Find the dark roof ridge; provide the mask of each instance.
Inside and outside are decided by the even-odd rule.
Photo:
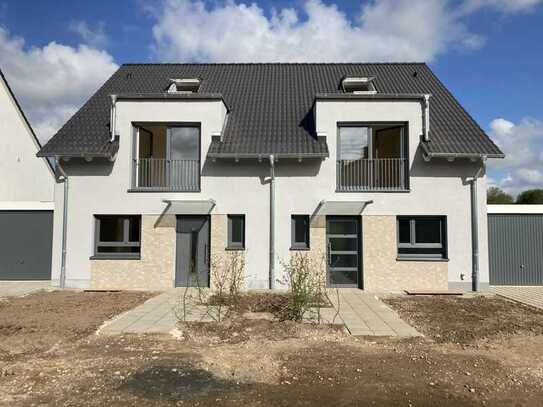
[[[340,66],[341,65],[347,66],[352,65],[427,65],[427,62],[414,61],[412,62],[177,62],[155,63],[146,63],[130,62],[121,64],[121,66],[184,66],[188,65],[203,66],[214,66],[212,65],[220,66],[229,65],[233,66],[254,65],[328,65],[332,66],[336,65]]]

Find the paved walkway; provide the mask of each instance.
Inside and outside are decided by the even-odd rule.
[[[339,289],[339,316],[351,334],[357,336],[420,336],[421,334],[414,328],[402,320],[395,311],[390,308],[377,298],[374,294],[354,288],[352,289]],[[337,298],[333,289],[329,296],[333,302],[334,308],[337,309]]]
[[[510,299],[516,301],[541,309],[543,309],[543,286],[491,286],[489,290],[496,294]]]
[[[0,281],[0,297],[19,296],[27,295],[35,291],[42,289],[52,289],[51,282],[49,281]]]
[[[321,320],[326,323],[344,323],[351,334],[357,336],[419,336],[420,334],[412,327],[399,318],[397,314],[372,294],[356,289],[339,289],[339,309],[336,291],[332,289],[329,295],[335,308],[321,308]],[[182,319],[182,301],[183,289],[170,290],[150,299],[143,304],[105,323],[99,330],[99,334],[142,333],[169,333],[174,329],[178,320]],[[215,309],[197,305],[190,305],[187,309],[185,320],[190,321],[213,321],[210,311],[216,313]],[[193,292],[189,295],[195,296]]]

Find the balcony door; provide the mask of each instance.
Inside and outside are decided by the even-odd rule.
[[[169,180],[170,188],[175,189],[199,189],[200,171],[200,131],[199,127],[189,126],[168,127],[167,132],[167,142],[166,155],[169,166]]]
[[[408,160],[407,155],[406,124],[375,124],[361,125],[348,123],[339,126],[337,144],[337,192],[387,191],[402,190],[407,189]]]

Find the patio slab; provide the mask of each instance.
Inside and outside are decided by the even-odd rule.
[[[391,309],[381,301],[373,294],[356,289],[344,289],[328,293],[334,307],[320,308],[321,323],[338,324],[344,324],[349,332],[354,336],[420,336],[421,334],[405,322]],[[149,300],[135,308],[105,323],[99,330],[99,334],[144,333],[170,333],[176,326],[181,309],[180,305],[184,290],[179,288],[167,291]],[[209,313],[217,311],[205,306],[195,304],[195,300],[191,300],[186,313],[186,320],[210,322],[214,320]],[[308,320],[312,321],[316,320],[318,310],[314,309]],[[194,299],[197,295],[189,290],[189,296]]]
[[[496,294],[515,301],[540,309],[543,309],[543,286],[491,286],[490,291]]]

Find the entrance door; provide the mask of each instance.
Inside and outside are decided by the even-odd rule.
[[[329,286],[334,287],[357,287],[362,288],[361,269],[360,265],[361,261],[360,242],[360,221],[359,217],[334,216],[327,216],[327,248],[328,266],[327,281]]]
[[[175,286],[192,286],[209,287],[209,260],[210,256],[209,249],[210,237],[209,216],[201,215],[177,216],[176,232],[177,236],[176,241],[176,263]]]

